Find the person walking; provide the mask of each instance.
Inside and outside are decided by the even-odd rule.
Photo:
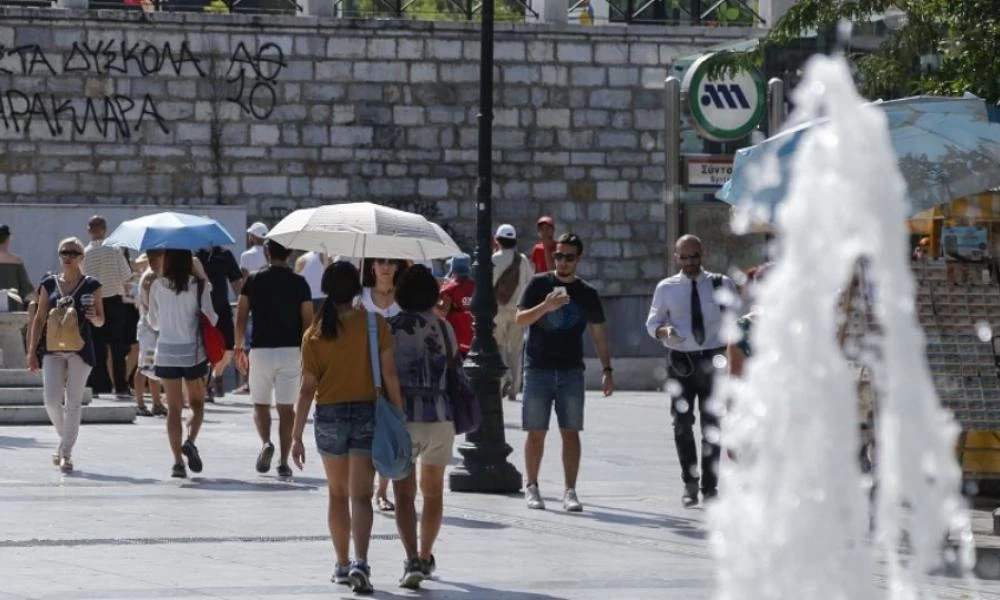
[[[454,330],[458,341],[458,349],[463,357],[470,351],[473,336],[473,318],[470,310],[472,298],[475,288],[475,283],[471,277],[471,260],[467,253],[452,257],[449,278],[440,290],[440,310]]]
[[[221,360],[210,367],[210,371],[206,386],[206,400],[213,403],[215,396],[224,396],[223,376],[226,368],[232,359],[235,342],[235,323],[229,296],[229,288],[238,298],[243,284],[243,274],[232,252],[220,246],[214,246],[200,251],[196,255],[202,266],[210,284],[213,309],[218,316],[217,327],[225,340],[225,351]]]
[[[147,266],[140,278],[138,285],[136,304],[139,314],[139,321],[137,327],[137,337],[139,344],[139,357],[134,379],[134,391],[138,414],[142,416],[166,416],[167,410],[161,399],[160,383],[155,374],[155,356],[157,333],[150,325],[148,319],[150,289],[162,269],[164,250],[151,249],[145,254]],[[151,412],[145,405],[144,396],[147,387],[151,396],[153,407]]]
[[[417,470],[407,477],[393,482],[396,504],[396,524],[406,555],[400,586],[416,590],[424,578],[429,577],[436,567],[433,546],[441,527],[443,511],[443,485],[445,468],[451,462],[455,431],[450,405],[447,399],[447,371],[449,364],[460,359],[457,337],[448,322],[438,317],[434,309],[440,293],[438,283],[430,270],[421,265],[416,265],[403,272],[396,289],[396,298],[402,312],[388,320],[393,336],[394,353],[407,419],[406,428],[412,440],[414,461],[419,457],[419,488],[423,503],[419,524],[420,534],[418,542],[415,502],[418,485]]]
[[[88,383],[95,394],[114,393],[119,397],[131,400],[127,382],[126,359],[131,343],[127,335],[128,318],[123,298],[127,282],[133,275],[131,267],[119,248],[102,245],[107,235],[107,222],[102,216],[96,215],[89,219],[87,227],[91,242],[86,246],[82,267],[83,273],[101,282],[105,314],[104,325],[94,330],[96,366],[91,372]],[[108,372],[109,361],[111,374],[109,379]]]
[[[149,294],[148,324],[158,333],[154,360],[156,376],[161,380],[168,404],[167,431],[173,457],[172,477],[185,478],[187,474],[182,456],[187,458],[187,467],[196,474],[203,470],[203,462],[195,443],[204,419],[205,380],[209,367],[200,331],[200,318],[203,313],[213,325],[219,320],[211,300],[211,284],[193,275],[193,255],[189,250],[165,250],[163,261],[163,274],[152,283]],[[186,387],[191,416],[188,422],[187,439],[182,443],[182,413],[184,405],[184,392],[182,385]]]
[[[723,307],[717,293],[724,289],[731,293],[734,305],[739,303],[739,292],[733,281],[725,275],[711,273],[703,269],[704,252],[701,239],[691,234],[682,236],[676,243],[674,257],[681,270],[677,273],[661,281],[655,289],[646,325],[649,335],[663,343],[668,348],[668,377],[679,384],[679,393],[672,398],[671,405],[675,443],[685,488],[682,497],[683,506],[690,507],[699,503],[699,484],[702,498],[709,500],[716,498],[720,455],[719,426],[720,410],[708,405],[712,394],[716,357],[724,357],[727,345],[722,339]],[[700,416],[702,447],[701,470],[698,469],[698,454],[694,436],[695,406]]]
[[[555,238],[555,224],[554,219],[550,216],[543,216],[536,222],[536,227],[539,239],[538,243],[533,247],[532,256],[532,260],[536,273],[543,273],[555,270],[553,254],[555,250],[556,243]]]
[[[528,284],[518,304],[517,325],[528,327],[522,410],[522,427],[528,433],[525,445],[526,479],[525,497],[529,509],[545,509],[545,504],[539,489],[538,479],[547,430],[554,405],[563,445],[562,453],[565,485],[563,509],[572,513],[583,510],[576,491],[581,451],[580,432],[584,429],[584,391],[583,332],[589,328],[602,368],[602,389],[606,397],[612,395],[614,387],[604,311],[599,294],[590,284],[575,275],[583,254],[583,242],[576,234],[568,233],[559,237],[553,256],[556,266],[555,271],[536,275]]]
[[[269,229],[263,222],[254,222],[247,230],[247,241],[248,249],[241,254],[239,261],[239,267],[244,278],[250,274],[268,265],[268,262],[264,250],[264,245]]]
[[[279,477],[291,477],[293,473],[288,464],[295,415],[294,408],[301,382],[300,349],[304,333],[313,320],[313,305],[308,283],[287,265],[291,250],[272,240],[264,242],[269,265],[250,274],[244,283],[238,304],[236,330],[236,352],[238,369],[250,378],[250,398],[254,408],[254,420],[262,445],[256,461],[256,472],[267,473],[270,469],[275,449],[271,439],[271,403],[275,404],[279,419],[279,462],[277,473]],[[255,323],[249,342],[249,357],[244,350],[244,333],[246,324],[251,317]]]
[[[495,237],[495,247],[497,251],[492,255],[494,295],[497,303],[497,313],[495,319],[495,335],[500,352],[507,369],[501,380],[502,395],[514,402],[521,389],[522,379],[522,362],[524,339],[524,329],[516,323],[517,303],[534,274],[533,264],[517,250],[517,231],[510,223],[498,226]]]
[[[319,310],[325,297],[322,291],[321,281],[325,268],[331,264],[330,260],[325,254],[311,251],[305,253],[296,260],[294,272],[304,277],[310,288],[314,312]]]
[[[305,451],[302,438],[311,405],[315,402],[314,423],[316,446],[321,457],[328,485],[329,503],[327,519],[337,561],[331,580],[339,584],[350,584],[356,593],[373,593],[368,554],[373,519],[372,492],[374,471],[371,454],[375,423],[375,403],[377,396],[369,354],[369,316],[375,320],[383,386],[388,400],[402,410],[402,400],[394,360],[391,331],[383,317],[356,307],[354,302],[361,289],[358,270],[348,262],[336,262],[327,268],[322,279],[322,291],[328,296],[302,339],[302,381],[295,411],[292,452],[293,461],[301,471],[305,462]],[[354,542],[354,561],[349,560],[351,538]]]
[[[28,365],[32,373],[42,369],[43,393],[46,411],[60,439],[52,461],[65,475],[73,471],[72,453],[78,436],[87,378],[96,361],[93,328],[102,326],[105,317],[100,282],[94,278],[84,275],[81,268],[84,246],[78,238],[67,238],[58,245],[58,254],[62,267],[60,274],[45,276],[38,289],[37,306],[29,334]],[[50,319],[50,311],[69,307],[75,312],[75,322],[59,326],[58,312]],[[66,351],[56,347],[57,342],[66,344]]]
[[[395,288],[397,280],[407,266],[404,261],[381,258],[365,259],[363,263],[364,268],[362,280],[363,286],[361,297],[361,304],[365,310],[379,315],[385,318],[389,318],[399,313],[400,309],[395,300]],[[375,498],[375,502],[379,510],[383,512],[390,512],[395,510],[395,505],[388,498],[388,492],[389,480],[379,476]]]

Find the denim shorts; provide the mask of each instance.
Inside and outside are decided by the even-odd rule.
[[[204,361],[196,365],[189,367],[159,366],[154,366],[154,373],[156,377],[162,380],[178,379],[191,380],[196,380],[204,378],[208,372],[208,362]]]
[[[522,428],[527,431],[547,431],[554,403],[559,429],[569,431],[582,431],[584,423],[584,400],[585,386],[583,369],[550,370],[529,368],[524,370],[523,381],[522,420]]]
[[[349,454],[371,454],[375,425],[375,402],[356,402],[321,405],[317,405],[314,414],[314,426],[316,446],[321,456],[328,458],[342,458]]]

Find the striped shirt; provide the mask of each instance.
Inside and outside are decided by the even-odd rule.
[[[102,285],[102,297],[124,296],[125,290],[124,281],[132,276],[132,270],[121,251],[117,248],[110,246],[103,246],[103,240],[93,240],[86,246],[82,266],[83,274],[96,278]]]

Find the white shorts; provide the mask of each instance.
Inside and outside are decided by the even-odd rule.
[[[278,405],[294,405],[298,398],[301,380],[300,348],[296,347],[285,347],[283,348],[254,348],[249,351],[249,382],[251,402],[256,405],[271,405],[272,401]]]
[[[413,457],[415,463],[418,456],[422,463],[430,465],[443,466],[449,465],[453,455],[453,446],[456,435],[454,425],[451,421],[442,421],[440,422],[406,422],[405,428],[410,435],[413,446]]]

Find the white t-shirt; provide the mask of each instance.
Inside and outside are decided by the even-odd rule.
[[[199,314],[203,312],[213,325],[217,322],[218,317],[213,308],[211,297],[211,285],[206,282],[200,299],[197,293],[197,283],[195,277],[191,276],[186,290],[178,294],[173,290],[169,281],[161,277],[152,283],[149,293],[149,305],[146,319],[151,328],[159,333],[154,361],[157,366],[186,367],[196,366],[207,359],[202,345],[198,338]]]
[[[252,247],[241,254],[239,262],[240,268],[251,274],[267,265],[267,261],[262,244]]]
[[[372,288],[364,287],[362,293],[361,298],[361,302],[363,306],[367,311],[377,313],[385,318],[389,318],[398,314],[401,310],[399,306],[394,302],[388,307],[384,309],[377,306],[372,298]]]

